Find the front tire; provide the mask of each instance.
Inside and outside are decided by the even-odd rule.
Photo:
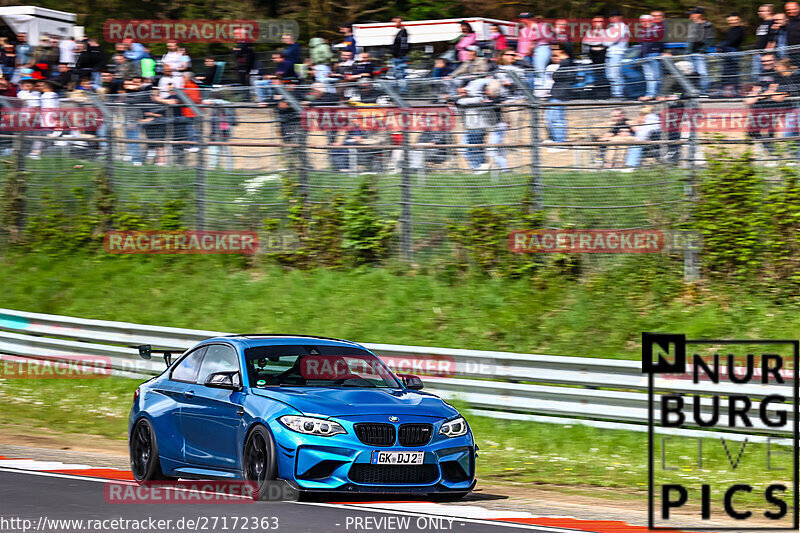
[[[243,460],[244,479],[255,484],[254,500],[266,500],[269,493],[267,489],[269,482],[277,478],[277,463],[275,451],[275,445],[271,435],[264,426],[258,425],[252,429],[245,442]]]
[[[134,425],[129,438],[129,448],[131,468],[134,478],[137,483],[141,483],[149,481],[165,480],[169,478],[162,473],[158,456],[158,447],[154,430],[150,421],[145,418],[141,418]]]

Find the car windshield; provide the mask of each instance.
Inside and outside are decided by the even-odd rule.
[[[317,345],[254,346],[245,350],[245,357],[251,387],[272,387],[281,386],[304,387],[351,387],[374,388],[401,388],[400,384],[387,367],[374,355],[364,350],[352,347]]]

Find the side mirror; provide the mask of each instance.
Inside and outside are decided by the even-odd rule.
[[[409,389],[415,390],[419,390],[423,389],[423,385],[422,381],[418,376],[410,374],[398,374],[402,381],[404,386]]]
[[[213,388],[232,390],[236,391],[241,390],[241,383],[238,371],[227,371],[223,372],[220,372],[209,374],[205,380],[204,385],[208,387]]]

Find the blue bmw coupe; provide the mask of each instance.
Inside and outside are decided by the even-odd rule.
[[[137,482],[178,478],[250,480],[259,488],[281,478],[300,491],[332,491],[394,493],[430,493],[443,500],[464,497],[475,485],[476,446],[469,425],[457,410],[433,394],[422,392],[422,381],[415,375],[395,374],[370,351],[351,341],[305,336],[269,335],[240,335],[207,339],[181,355],[164,373],[138,386],[129,418],[129,443],[132,472]]]

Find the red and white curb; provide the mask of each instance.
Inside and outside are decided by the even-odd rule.
[[[649,531],[646,527],[630,525],[620,521],[596,520],[586,520],[565,516],[542,516],[526,512],[488,509],[477,505],[457,505],[420,501],[374,501],[372,502],[337,502],[327,503],[305,502],[292,502],[298,504],[346,508],[356,510],[423,517],[428,516],[447,518],[459,521],[489,521],[496,525],[506,525],[512,527],[526,526],[537,529],[545,529],[552,532],[631,533],[643,533]],[[81,464],[4,457],[0,455],[0,470],[68,478],[73,477],[94,481],[110,481],[127,484],[134,481],[131,471],[109,468],[99,468]]]

